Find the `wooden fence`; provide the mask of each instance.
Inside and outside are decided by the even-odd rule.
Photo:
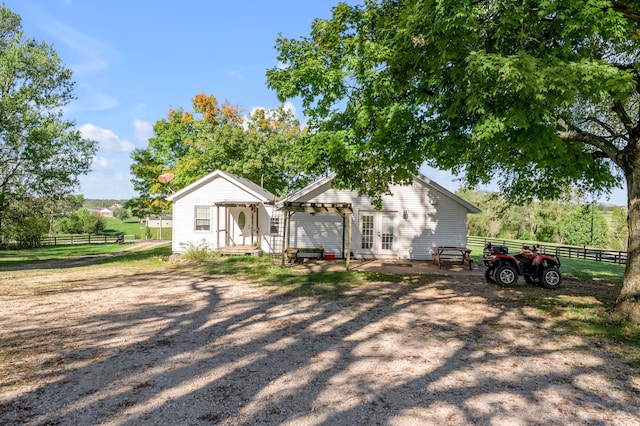
[[[120,243],[124,243],[124,234],[120,233],[118,234],[106,234],[90,235],[92,234],[54,236],[41,240],[41,246],[49,246],[79,244]]]
[[[627,252],[584,247],[556,245],[548,243],[540,243],[540,247],[539,251],[542,253],[553,254],[561,258],[573,258],[612,263],[625,264],[627,260]],[[467,236],[467,244],[470,245],[483,247],[488,241],[493,245],[505,246],[509,248],[509,254],[519,253],[522,249],[523,241],[490,238],[484,237]]]

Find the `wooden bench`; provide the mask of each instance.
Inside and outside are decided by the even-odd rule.
[[[324,249],[320,248],[289,248],[287,251],[287,262],[303,263],[304,259],[311,258],[323,259]]]
[[[440,269],[443,261],[460,261],[463,266],[465,262],[467,262],[471,271],[472,267],[473,260],[470,256],[472,250],[465,247],[434,247],[432,255],[433,261]]]

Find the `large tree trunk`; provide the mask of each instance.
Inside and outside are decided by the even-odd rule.
[[[624,283],[618,298],[616,306],[616,313],[622,317],[626,317],[636,323],[640,324],[640,163],[636,167],[631,167],[631,172],[626,174],[628,197],[628,254],[624,278]]]

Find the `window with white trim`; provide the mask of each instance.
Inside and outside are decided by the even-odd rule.
[[[211,208],[208,206],[195,206],[195,231],[210,231],[211,213]]]
[[[278,217],[272,217],[270,220],[270,234],[273,235],[280,235],[280,218]]]

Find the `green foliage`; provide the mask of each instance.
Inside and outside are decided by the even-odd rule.
[[[565,243],[571,245],[598,247],[606,247],[608,244],[608,227],[605,219],[601,212],[591,205],[589,206],[577,207],[565,215],[560,225],[560,231]]]
[[[51,46],[23,36],[20,17],[2,5],[0,9],[0,165],[0,227],[4,226],[4,217],[11,206],[23,199],[38,198],[57,200],[68,194],[78,183],[78,176],[88,171],[97,148],[96,141],[83,139],[73,123],[62,118],[62,108],[72,100],[74,84],[71,80],[71,71],[63,66],[61,61]]]
[[[3,220],[3,225],[0,229],[0,240],[12,246],[23,247],[38,247],[49,229],[48,207],[46,201],[41,199],[26,198],[20,201],[15,201],[11,203],[2,216]]]
[[[102,232],[106,227],[106,222],[104,218],[91,214],[88,209],[82,208],[76,212],[63,218],[57,222],[57,230],[62,233],[73,234],[97,234]]]
[[[625,143],[612,132],[621,127],[623,114],[603,116],[619,101],[620,108],[633,103],[635,75],[632,67],[612,62],[614,58],[624,57],[627,64],[636,26],[623,15],[594,2],[585,5],[583,1],[528,3],[516,8],[508,1],[474,3],[433,0],[382,0],[352,6],[342,3],[334,8],[331,20],[315,19],[309,36],[298,39],[279,38],[276,43],[282,65],[267,71],[268,85],[276,90],[281,100],[300,96],[311,130],[307,149],[314,157],[309,160],[316,170],[332,169],[339,174],[337,181],[375,196],[386,192],[388,183],[407,181],[423,163],[462,174],[469,185],[496,181],[509,200],[554,199],[571,184],[589,191],[610,189],[620,178],[612,162],[619,162],[613,145]]]
[[[500,194],[486,191],[476,191],[468,189],[461,189],[455,193],[459,196],[477,206],[482,210],[479,214],[469,215],[467,231],[469,235],[473,235],[494,238],[533,240],[541,242],[560,242],[559,224],[566,210],[573,204],[567,201],[535,201],[521,205],[508,203]]]
[[[114,216],[122,222],[132,217],[131,212],[129,209],[122,207],[118,207],[114,212]]]
[[[212,251],[207,242],[204,239],[197,243],[193,242],[181,243],[181,247],[185,250],[181,256],[185,259],[191,261],[202,261],[206,260],[211,257]]]
[[[611,214],[611,222],[609,225],[610,234],[609,239],[611,248],[619,250],[627,250],[628,234],[627,213],[622,207],[616,207]]]
[[[144,149],[137,149],[132,154],[133,163],[131,167],[134,187],[141,195],[138,199],[130,200],[126,205],[135,216],[144,217],[150,214],[158,214],[169,206],[164,199],[171,190],[176,191],[217,169],[236,174],[248,179],[279,195],[283,195],[308,183],[315,175],[302,172],[299,146],[304,134],[299,123],[284,106],[274,110],[256,110],[245,119],[237,108],[228,103],[220,104],[213,95],[198,94],[193,99],[193,110],[171,109],[166,119],[159,120],[154,127],[154,136],[149,139],[149,146]],[[159,174],[173,172],[176,178],[168,184],[163,184],[158,181]]]

